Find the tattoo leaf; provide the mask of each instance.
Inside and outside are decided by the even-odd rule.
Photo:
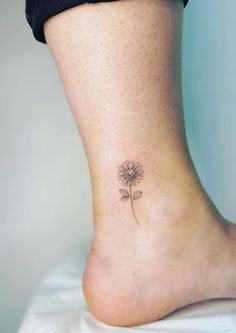
[[[121,199],[123,201],[127,201],[129,198],[129,196],[122,196]]]
[[[142,191],[138,191],[134,192],[133,196],[133,200],[135,200],[139,199],[142,195]]]
[[[129,198],[130,197],[129,192],[125,189],[120,189],[119,192],[120,192],[122,196]]]

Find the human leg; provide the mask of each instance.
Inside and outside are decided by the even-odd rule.
[[[181,39],[183,4],[181,0],[122,0],[109,3],[85,4],[62,13],[48,20],[45,26],[46,39],[56,62],[77,123],[81,134],[88,159],[92,183],[94,218],[94,239],[84,278],[84,291],[92,312],[103,321],[117,325],[132,325],[151,321],[162,317],[181,306],[205,299],[223,297],[236,297],[236,270],[234,265],[236,257],[236,231],[233,225],[224,220],[206,194],[200,183],[189,154],[185,136],[182,109],[181,82]],[[141,164],[144,172],[136,185],[131,186],[131,190],[142,192],[140,199],[132,201],[134,212],[131,208],[131,197],[121,199],[120,189],[130,190],[129,184],[124,182],[125,177],[118,178],[118,168],[127,160]]]

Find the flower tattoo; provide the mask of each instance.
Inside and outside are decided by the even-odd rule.
[[[133,203],[133,201],[139,199],[142,195],[142,191],[136,191],[132,194],[132,186],[136,186],[143,178],[143,173],[144,173],[142,165],[138,162],[137,163],[130,161],[125,161],[125,162],[121,164],[118,168],[118,177],[122,184],[129,187],[129,191],[125,189],[120,189],[119,191],[122,196],[121,199],[122,201],[126,201],[130,199],[132,211],[136,221],[139,226],[139,223],[135,214]]]

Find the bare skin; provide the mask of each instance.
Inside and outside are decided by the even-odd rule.
[[[89,307],[95,316],[104,322],[119,326],[128,326],[147,323],[158,319],[185,305],[203,300],[218,298],[236,298],[236,226],[223,218],[205,192],[198,178],[187,147],[183,119],[180,70],[183,5],[182,0],[121,0],[94,4],[86,4],[73,8],[51,18],[45,23],[45,35],[61,76],[69,101],[83,141],[88,160],[92,184],[94,223],[94,238],[83,281],[84,291]],[[122,175],[118,169],[126,160],[141,164],[143,172],[135,185],[125,178],[134,176],[131,171]]]

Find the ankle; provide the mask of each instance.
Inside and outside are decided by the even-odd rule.
[[[189,168],[183,168],[173,167],[160,174],[160,170],[153,169],[148,171],[144,169],[144,176],[141,182],[133,186],[132,192],[142,192],[141,198],[133,202],[136,215],[140,218],[140,224],[153,223],[157,225],[158,221],[169,223],[184,222],[187,220],[194,220],[194,215],[202,216],[207,214],[211,214],[210,204],[193,170]],[[128,186],[121,184],[117,180],[108,184],[104,184],[101,180],[97,180],[94,187],[94,215],[95,221],[112,220],[118,221],[123,220],[122,225],[126,220],[129,225],[131,220],[134,222],[134,217],[132,213],[131,204],[128,199],[124,201],[121,200],[122,195],[119,191],[122,189],[126,191],[128,196],[129,190]]]
[[[178,184],[173,183],[159,188],[154,191],[147,192],[148,199],[143,202],[139,209],[141,215],[149,215],[150,217],[149,221],[156,225],[158,223],[164,224],[166,226],[174,224],[189,224],[193,221],[199,220],[203,221],[203,217],[209,218],[212,214],[210,210],[209,203],[203,192],[201,191],[199,187],[192,187],[187,183]]]

